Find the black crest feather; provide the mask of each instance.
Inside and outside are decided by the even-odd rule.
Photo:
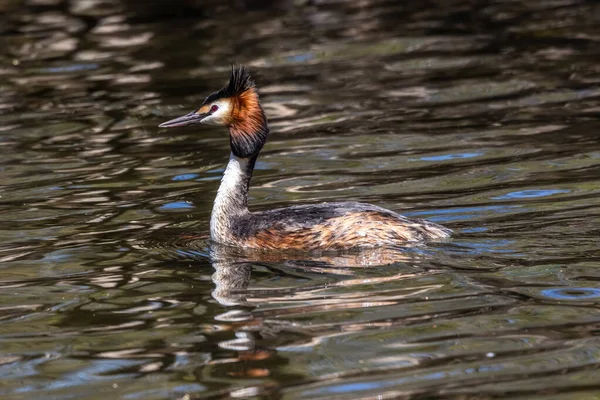
[[[230,80],[228,84],[224,89],[225,93],[230,96],[238,95],[246,91],[255,87],[254,83],[251,79],[250,75],[246,67],[241,65],[232,65]]]
[[[206,98],[202,105],[207,104],[219,99],[237,96],[248,90],[254,88],[256,84],[252,80],[247,68],[242,65],[232,65],[230,79],[228,85],[218,91],[211,94]]]

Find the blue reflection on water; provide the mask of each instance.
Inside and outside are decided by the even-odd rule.
[[[362,382],[335,384],[329,385],[324,387],[306,390],[302,393],[304,397],[343,393],[351,393],[357,391],[373,390],[375,389],[380,390],[403,385],[410,383],[440,380],[455,377],[463,377],[467,376],[501,372],[505,370],[506,366],[502,364],[491,364],[487,365],[483,364],[473,368],[458,369],[447,371],[438,371],[425,374],[420,376],[395,378],[384,380],[375,380]]]
[[[43,68],[41,72],[56,73],[63,73],[83,71],[98,69],[100,64],[92,63],[89,64],[78,64],[68,65],[53,67]]]
[[[419,160],[426,161],[442,161],[454,159],[463,159],[477,157],[482,155],[485,153],[459,153],[457,154],[447,154],[436,156],[432,156],[420,157]]]
[[[464,233],[474,233],[487,232],[488,230],[488,228],[484,227],[474,227],[472,228],[463,229],[462,232]]]
[[[161,210],[171,210],[186,209],[190,209],[195,207],[191,204],[187,202],[183,201],[178,201],[180,202],[173,202],[165,204],[161,206],[160,207]]]
[[[569,287],[564,288],[559,288],[547,289],[540,291],[540,294],[547,297],[558,300],[574,300],[591,299],[600,298],[600,289],[594,288],[587,288]]]
[[[329,388],[328,392],[333,393],[345,393],[364,390],[376,389],[382,386],[380,383],[376,382],[377,383],[369,382],[363,382],[361,383],[353,383],[337,385],[333,386]]]
[[[284,59],[288,62],[297,63],[301,63],[310,61],[314,59],[315,55],[311,53],[302,53],[300,54],[296,54],[288,56]]]
[[[187,173],[189,174],[183,174],[174,176],[172,179],[174,181],[181,181],[190,180],[195,178],[199,176],[199,174],[191,173]]]
[[[497,253],[511,253],[514,255],[519,255],[519,253],[515,253],[515,250],[508,247],[515,244],[514,240],[499,239],[501,240],[488,240],[477,242],[461,242],[461,249],[466,249],[468,253],[474,254]]]
[[[511,199],[519,199],[534,198],[551,196],[551,195],[563,193],[570,193],[570,190],[548,189],[540,189],[538,190],[527,190],[512,192],[506,194],[501,196],[493,197],[491,198],[496,200]]]

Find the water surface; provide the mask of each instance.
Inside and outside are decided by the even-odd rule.
[[[281,2],[267,7],[259,2],[214,3],[150,2],[31,0],[26,2],[0,1],[0,371],[2,399],[207,399],[211,398],[344,399],[396,398],[435,399],[593,399],[599,395],[600,339],[599,203],[600,185],[600,36],[597,4],[593,1]],[[229,153],[227,136],[220,128],[158,130],[157,123],[190,111],[226,81],[230,62],[248,63],[258,84],[272,133],[257,165],[250,198],[253,210],[332,200],[365,201],[447,225],[457,232],[450,242],[417,248],[331,254],[249,253],[207,245],[210,208]]]

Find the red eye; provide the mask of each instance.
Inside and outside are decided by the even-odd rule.
[[[210,112],[213,113],[215,112],[220,108],[216,105],[212,105],[211,109],[210,107]]]

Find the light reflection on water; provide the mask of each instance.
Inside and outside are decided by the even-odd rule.
[[[592,1],[495,3],[440,2],[435,6],[411,2],[279,2],[268,11],[251,2],[237,2],[233,9],[221,4],[172,1],[166,9],[158,2],[74,2],[37,0],[26,3],[0,1],[0,153],[0,328],[1,397],[80,398],[369,398],[378,396],[416,398],[582,398],[598,391],[598,267],[599,110],[597,5]],[[339,253],[296,254],[247,252],[207,244],[208,218],[228,152],[228,141],[221,129],[158,131],[157,123],[192,109],[226,80],[230,61],[250,64],[273,131],[257,165],[250,201],[254,209],[333,200],[362,200],[450,226],[457,233],[451,241],[423,247]]]

